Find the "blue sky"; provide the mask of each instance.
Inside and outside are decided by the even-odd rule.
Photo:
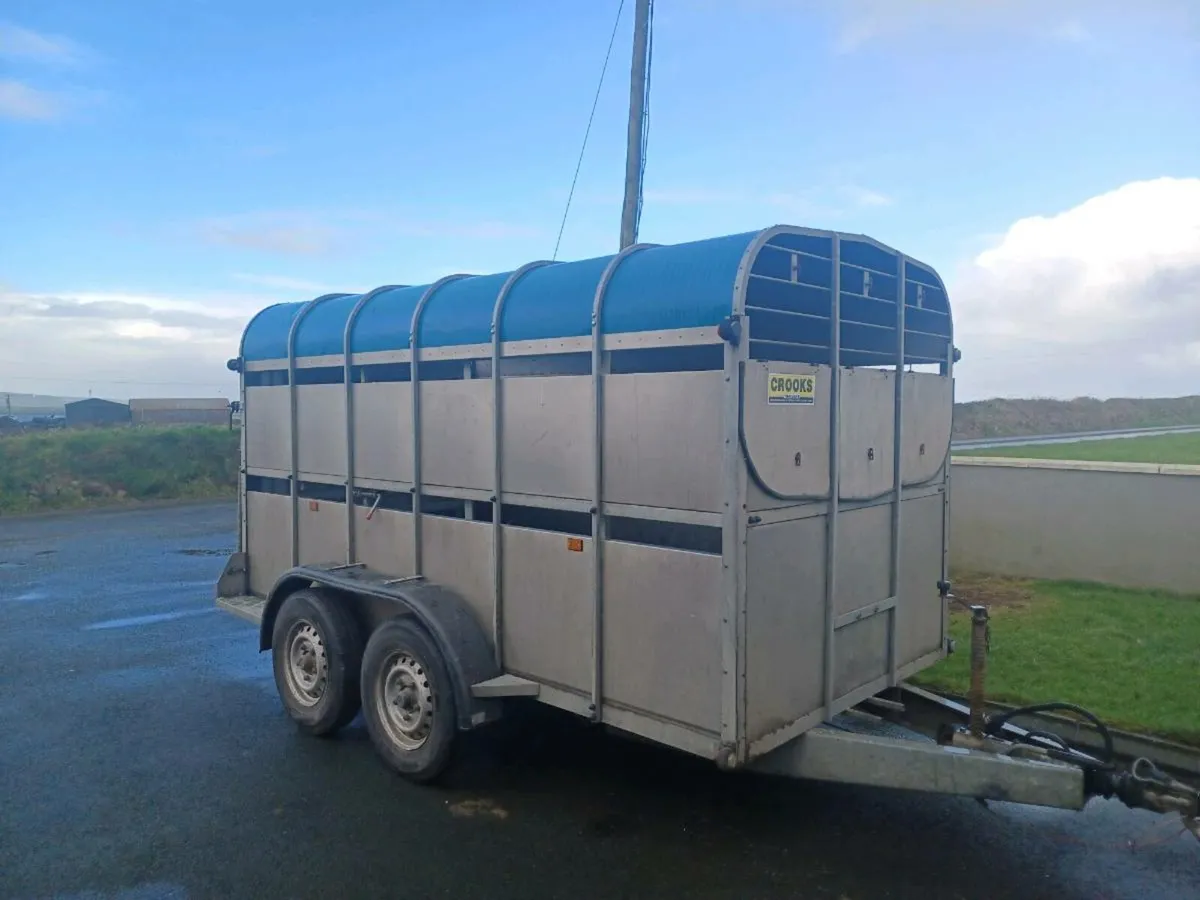
[[[619,0],[285,3],[7,0],[0,18],[0,324],[23,338],[0,351],[0,389],[180,393],[230,388],[218,363],[235,352],[236,331],[256,307],[333,288],[364,289],[380,283],[426,281],[450,271],[501,271],[551,253]],[[773,0],[656,0],[649,149],[641,238],[670,243],[784,222],[868,233],[932,264],[965,286],[963,387],[997,394],[1001,374],[970,370],[970,311],[1015,286],[1008,283],[979,299],[979,254],[1000,248],[1023,219],[1060,216],[1130,185],[1165,178],[1151,203],[1186,206],[1178,227],[1191,234],[1200,155],[1200,29],[1188,2],[859,0],[831,3]],[[560,253],[566,259],[611,252],[618,241],[633,0],[627,0]],[[977,356],[997,358],[1010,351],[985,344],[997,327],[982,315]],[[1121,229],[1129,211],[1117,202],[1103,223],[1076,227]],[[1147,376],[1144,392],[1176,393],[1174,380]],[[1183,237],[1187,273],[1200,251]],[[1078,390],[1069,378],[1048,393]]]

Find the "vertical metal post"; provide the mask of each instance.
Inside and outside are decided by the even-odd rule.
[[[421,396],[419,366],[420,334],[421,317],[431,297],[445,284],[468,276],[464,274],[455,274],[441,278],[425,289],[415,307],[410,326],[410,378],[411,396],[413,464],[412,503],[413,529],[413,575],[423,575],[423,550],[421,508],[421,496],[423,488],[422,473]]]
[[[522,266],[510,274],[498,293],[494,306],[491,325],[491,365],[493,416],[493,484],[492,504],[493,588],[493,612],[492,633],[496,666],[503,667],[503,582],[504,578],[503,563],[504,554],[502,513],[503,505],[503,390],[501,370],[503,355],[503,313],[508,297],[518,281],[535,268],[550,265],[552,261],[540,260]]]
[[[837,526],[840,498],[840,394],[841,366],[840,359],[841,345],[840,296],[841,286],[840,235],[834,234],[832,238],[832,264],[830,322],[830,373],[829,496],[826,524],[826,570],[824,608],[824,705],[826,716],[832,716],[834,699],[835,623],[836,578],[838,557],[837,550]]]
[[[947,584],[949,580],[950,501],[952,460],[951,448],[948,442],[944,461],[942,504],[942,544],[940,578],[941,584]],[[946,359],[941,366],[941,375],[950,380],[950,410],[954,409],[954,392],[953,367],[955,355],[952,326],[951,335],[947,342]],[[948,635],[949,619],[949,598],[943,595],[941,613],[941,631],[944,650]]]
[[[645,147],[643,143],[646,87],[648,60],[648,40],[651,0],[636,0],[635,20],[631,75],[624,202],[622,212],[620,246],[622,250],[636,243],[638,211],[641,200],[642,172]]]
[[[239,440],[239,449],[240,453],[238,475],[239,532],[238,541],[238,551],[244,553],[248,553],[248,508],[246,491],[247,487],[247,417],[245,360],[239,350],[239,390],[241,422]]]
[[[591,718],[597,722],[602,720],[603,690],[603,602],[605,521],[604,508],[604,382],[607,366],[604,353],[603,334],[603,308],[606,291],[619,266],[628,256],[654,245],[635,244],[624,248],[609,261],[598,283],[594,297],[591,323],[592,329],[592,353],[591,358],[592,380],[593,462],[592,541],[592,570],[593,592]]]
[[[339,293],[323,295],[312,300],[300,308],[290,326],[287,338],[287,364],[289,399],[289,411],[291,530],[291,563],[294,567],[299,564],[299,459],[298,406],[296,350],[296,340],[300,326],[309,313],[320,304],[328,300],[344,297],[349,295]]]
[[[888,615],[888,641],[887,650],[889,686],[895,686],[897,679],[897,640],[898,618],[901,613],[900,576],[902,551],[901,534],[903,487],[903,409],[905,346],[906,266],[906,258],[900,254],[898,264],[898,292],[896,318],[896,349],[894,399],[893,496],[891,515],[891,548],[889,590],[893,605]]]
[[[982,736],[984,729],[984,711],[986,667],[989,639],[989,615],[986,606],[974,605],[970,608],[972,613],[970,656],[969,709],[969,731],[976,736]]]
[[[356,530],[355,513],[356,439],[355,398],[353,371],[353,358],[352,339],[354,326],[361,311],[369,301],[383,292],[403,287],[399,285],[384,285],[361,295],[347,318],[343,334],[343,381],[344,385],[346,473],[345,494],[346,518],[346,561],[348,565],[357,562]]]

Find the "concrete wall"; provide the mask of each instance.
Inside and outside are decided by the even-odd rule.
[[[1058,579],[1098,581],[1138,588],[1158,588],[1187,593],[1200,593],[1200,466],[1184,466],[958,457],[953,460],[951,486],[951,565],[959,570]]]

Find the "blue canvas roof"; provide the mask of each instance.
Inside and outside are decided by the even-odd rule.
[[[671,330],[717,325],[735,310],[735,283],[748,251],[764,233],[756,231],[673,245],[649,247],[628,255],[614,271],[604,296],[601,327],[606,334]],[[751,260],[745,300],[754,340],[819,350],[830,345],[829,315],[832,279],[832,232],[772,229]],[[596,289],[613,255],[571,262],[551,263],[528,269],[513,285],[505,301],[499,324],[502,341],[524,341],[589,336]],[[379,288],[363,302],[360,294],[326,295],[306,313],[295,333],[296,357],[342,354],[347,320],[358,306],[351,335],[351,351],[357,353],[410,348],[413,314],[429,285]],[[882,361],[852,357],[855,352],[882,357],[893,352],[899,255],[866,238],[842,235],[842,347],[847,365]],[[421,314],[417,344],[423,348],[490,343],[496,300],[512,272],[465,277],[444,284],[430,296]],[[951,334],[949,305],[941,281],[933,270],[909,259],[906,266],[906,344],[913,361],[943,360]],[[242,355],[245,360],[287,359],[289,330],[305,302],[269,306],[252,319],[243,334]]]

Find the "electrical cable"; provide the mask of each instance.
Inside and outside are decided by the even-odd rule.
[[[558,253],[585,152],[613,47],[623,11],[625,0],[620,0],[616,17],[601,71],[586,129],[559,230],[552,258],[553,262],[557,260]]]
[[[999,733],[1011,719],[1023,715],[1055,711],[1067,711],[1075,713],[1093,724],[1104,743],[1104,753],[1102,761],[1109,764],[1113,763],[1116,755],[1113,737],[1106,724],[1093,713],[1077,705],[1059,701],[1055,701],[1011,709],[989,717],[985,726],[986,733],[993,736]]]

